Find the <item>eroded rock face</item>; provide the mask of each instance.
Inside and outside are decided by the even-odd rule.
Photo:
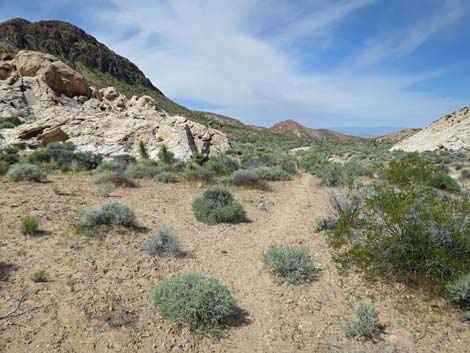
[[[79,151],[88,151],[106,156],[129,154],[139,158],[138,144],[141,139],[146,145],[150,158],[157,159],[160,145],[166,144],[175,157],[185,161],[192,157],[186,136],[185,125],[189,126],[195,138],[196,145],[200,151],[205,140],[209,140],[211,144],[211,154],[218,154],[230,147],[227,137],[221,132],[179,116],[171,116],[160,109],[152,98],[147,96],[127,98],[116,89],[112,87],[99,90],[81,86],[79,74],[52,56],[33,52],[21,52],[15,57],[11,56],[4,60],[0,56],[0,74],[9,70],[1,71],[2,65],[9,64],[13,66],[12,70],[0,77],[0,118],[17,116],[25,123],[13,129],[0,130],[3,136],[0,145],[15,145],[32,148],[54,141],[72,141]]]
[[[459,111],[445,116],[435,121],[426,128],[406,138],[392,147],[392,150],[403,150],[409,152],[419,152],[439,150],[444,149],[453,150],[470,149],[470,108],[466,107]]]

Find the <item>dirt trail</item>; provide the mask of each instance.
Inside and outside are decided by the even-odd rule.
[[[26,297],[20,309],[10,318],[0,321],[0,352],[13,352],[223,352],[382,352],[395,347],[388,340],[390,331],[400,328],[406,330],[414,344],[413,352],[465,352],[470,343],[470,334],[467,326],[456,319],[458,313],[443,300],[432,299],[397,285],[383,285],[366,282],[357,275],[339,276],[323,234],[314,232],[315,217],[329,213],[325,198],[325,191],[311,175],[301,175],[288,182],[272,183],[272,192],[233,189],[234,197],[244,205],[251,222],[246,224],[208,226],[196,221],[191,212],[191,202],[204,191],[205,187],[180,183],[171,186],[144,180],[140,188],[114,191],[112,199],[126,203],[134,209],[141,224],[152,230],[166,225],[181,241],[191,254],[185,259],[153,258],[141,250],[148,233],[127,233],[88,238],[75,233],[73,228],[78,216],[78,210],[107,200],[94,195],[93,177],[84,175],[55,175],[50,177],[53,183],[36,185],[24,183],[12,184],[0,179],[0,315],[10,310],[23,293]],[[187,330],[177,332],[159,317],[150,299],[151,288],[160,281],[184,272],[205,272],[218,279],[229,287],[243,313],[221,339],[192,336]],[[275,285],[261,263],[261,254],[274,243],[306,246],[322,270],[319,280],[303,286]],[[369,298],[381,312],[380,319],[387,329],[378,342],[359,342],[346,337],[340,326],[341,319],[350,314],[346,305],[351,298]],[[19,233],[19,221],[27,213],[40,216],[45,233],[39,237],[25,237]],[[50,273],[50,282],[34,284],[30,279],[31,273],[42,268]],[[66,195],[52,193],[52,185],[57,185]],[[267,205],[267,210],[258,207],[262,201]]]

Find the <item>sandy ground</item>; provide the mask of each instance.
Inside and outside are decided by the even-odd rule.
[[[51,175],[47,184],[10,183],[0,179],[0,317],[14,308],[22,295],[24,300],[18,310],[8,318],[0,320],[0,352],[29,352],[277,352],[470,352],[470,331],[468,325],[457,320],[459,313],[444,301],[395,285],[367,283],[358,275],[340,276],[337,272],[323,234],[314,232],[314,221],[317,216],[329,213],[324,190],[311,175],[300,175],[294,181],[274,183],[272,192],[233,189],[234,196],[245,206],[251,224],[207,226],[196,221],[191,213],[191,202],[206,189],[199,185],[182,183],[167,185],[149,181],[140,182],[140,189],[117,189],[110,198],[126,203],[134,209],[141,224],[152,230],[166,225],[182,242],[191,255],[182,259],[149,257],[142,249],[148,233],[111,233],[105,236],[89,238],[74,232],[79,210],[107,200],[94,195],[96,188],[90,175]],[[151,290],[160,281],[185,272],[202,272],[210,274],[228,286],[241,309],[239,317],[221,338],[196,337],[185,330],[176,330],[160,318],[150,299]],[[305,245],[322,271],[319,280],[307,285],[298,286],[273,284],[260,259],[262,253],[272,244]],[[340,325],[342,319],[349,316],[348,302],[354,298],[370,299],[380,311],[380,321],[385,327],[384,333],[374,342],[363,342],[346,337]],[[20,219],[28,213],[40,217],[43,234],[35,238],[22,235],[19,229]],[[32,272],[44,269],[51,275],[46,283],[35,283],[30,279]],[[56,195],[51,189],[56,184],[65,195]],[[267,211],[257,207],[261,201],[267,201]]]

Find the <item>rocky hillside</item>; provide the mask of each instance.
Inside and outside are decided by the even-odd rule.
[[[421,130],[420,128],[412,128],[408,129],[405,129],[376,138],[377,141],[382,143],[395,143],[395,144],[415,134]]]
[[[21,51],[14,55],[0,55],[0,122],[6,118],[15,118],[22,123],[18,127],[1,130],[0,146],[13,145],[25,148],[34,148],[55,141],[69,141],[75,144],[78,151],[88,151],[106,156],[129,154],[139,158],[138,146],[140,141],[144,141],[151,159],[158,159],[159,146],[164,144],[181,160],[188,160],[194,154],[189,144],[188,131],[193,137],[199,152],[203,150],[203,145],[209,146],[212,154],[217,154],[230,147],[226,135],[217,130],[179,116],[172,116],[161,110],[156,101],[149,96],[133,97],[129,99],[113,87],[98,89],[90,88],[81,74],[51,55],[30,51]]]
[[[395,145],[391,150],[403,150],[409,152],[416,152],[431,151],[441,149],[457,150],[464,149],[470,149],[470,108],[466,107],[459,111],[446,115],[430,124],[429,126],[405,139]]]
[[[274,133],[289,136],[293,136],[300,139],[321,141],[324,140],[331,140],[344,141],[359,140],[359,138],[342,134],[337,132],[325,129],[314,129],[308,128],[300,124],[293,120],[289,119],[289,120],[282,121],[272,126],[269,130]]]

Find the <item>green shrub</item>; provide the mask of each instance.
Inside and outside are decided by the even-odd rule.
[[[136,217],[132,209],[131,209],[126,205],[115,201],[110,201],[93,207],[82,213],[79,222],[78,229],[85,233],[90,233],[97,229],[98,227],[103,226],[106,228],[112,226],[121,226],[130,228],[133,227],[137,227]]]
[[[213,175],[214,177],[214,172],[204,167],[197,165],[190,164],[190,165],[185,168],[183,172],[183,177],[188,180],[193,181],[199,181],[208,182],[212,181]]]
[[[239,169],[239,166],[237,162],[233,159],[226,156],[220,156],[216,157],[212,157],[206,165],[207,168],[213,172],[218,175],[225,175],[230,174],[234,172]]]
[[[39,167],[35,165],[31,164],[13,164],[9,169],[7,173],[7,179],[13,182],[28,181],[43,182],[47,179],[47,175],[45,171]]]
[[[441,171],[435,172],[428,184],[434,188],[451,192],[459,192],[461,189],[458,183],[451,177],[447,174]]]
[[[188,327],[199,332],[209,334],[217,332],[226,324],[228,320],[234,313],[236,309],[235,302],[228,289],[216,280],[205,274],[189,273],[180,275],[162,282],[155,289],[153,295],[154,302],[162,317],[176,324]]]
[[[107,160],[103,161],[97,166],[96,171],[97,174],[100,174],[108,172],[124,171],[126,168],[127,164],[121,163],[120,161],[116,160],[112,159],[114,160]]]
[[[428,187],[409,188],[401,191],[385,185],[375,185],[364,202],[364,207],[360,212],[357,224],[346,232],[338,231],[338,225],[332,237],[332,244],[345,251],[336,258],[345,265],[356,264],[370,276],[382,278],[392,278],[407,283],[441,285],[450,278],[462,272],[470,272],[470,236],[470,223],[468,219],[470,208],[470,195],[466,194],[458,198],[445,196]]]
[[[175,183],[177,182],[177,178],[174,174],[166,172],[163,172],[158,175],[157,174],[157,179],[159,182],[166,183]]]
[[[44,148],[40,148],[35,150],[27,156],[26,160],[30,163],[33,164],[48,163],[50,162],[52,158],[48,151]]]
[[[446,286],[446,288],[449,294],[449,300],[454,303],[458,305],[461,309],[470,309],[470,272],[454,280],[449,282]]]
[[[38,234],[39,230],[39,220],[37,217],[31,216],[25,216],[21,221],[21,230],[22,234],[26,235],[30,235],[32,236]]]
[[[299,167],[307,171],[312,174],[318,175],[320,171],[324,168],[325,165],[329,163],[327,157],[323,153],[315,152],[310,152],[303,155],[299,158]]]
[[[307,282],[317,278],[318,276],[318,270],[315,266],[310,256],[305,249],[289,246],[280,245],[270,247],[263,255],[262,259],[265,264],[276,281],[281,283],[286,282],[292,284],[297,284]]]
[[[141,163],[135,163],[137,164],[132,164],[128,165],[124,173],[125,176],[129,178],[140,179],[149,178],[153,178],[162,172],[162,171],[159,167],[153,166],[148,166]]]
[[[97,174],[95,179],[95,183],[98,184],[107,184],[111,183],[112,184],[116,187],[132,188],[139,187],[137,183],[131,179],[125,176],[122,171],[118,171],[116,172]]]
[[[20,119],[16,117],[10,117],[8,118],[4,118],[0,119],[0,129],[9,129],[14,128],[17,126],[21,125],[22,123]]]
[[[20,159],[17,148],[13,146],[6,146],[8,147],[1,148],[0,151],[0,160],[6,162],[11,165],[14,164],[19,163]]]
[[[174,154],[170,151],[169,151],[167,146],[164,144],[163,144],[159,146],[158,159],[162,164],[171,165],[175,163],[176,161]]]
[[[186,254],[182,249],[181,245],[177,238],[166,228],[160,228],[160,230],[151,234],[149,239],[145,242],[144,248],[147,253],[152,256],[169,254],[175,257],[182,257]]]
[[[219,189],[211,189],[204,192],[203,197],[195,199],[192,206],[193,212],[197,220],[207,224],[230,223],[238,223],[246,221],[246,213],[243,207],[239,203],[234,200],[232,195],[227,191]]]
[[[99,184],[97,192],[97,195],[103,197],[109,197],[112,191],[114,191],[116,188],[115,184],[114,184],[110,182],[106,182],[106,183]]]
[[[263,180],[270,181],[283,181],[290,180],[291,178],[290,174],[284,170],[280,168],[276,167],[257,167],[259,168],[251,169],[250,172],[251,172],[258,176]]]
[[[317,173],[321,180],[322,185],[329,187],[337,187],[343,185],[345,185],[351,181],[351,179],[346,173],[345,169],[341,163],[334,162],[332,163],[328,163],[323,166]]]
[[[76,163],[79,168],[87,170],[92,170],[97,168],[101,163],[103,159],[101,156],[94,154],[90,152],[74,152],[72,156],[72,162]]]
[[[49,275],[48,274],[46,271],[40,270],[42,271],[38,271],[32,274],[31,279],[34,282],[46,282]]]
[[[379,313],[372,305],[362,301],[357,303],[351,303],[350,306],[353,311],[355,315],[355,319],[351,320],[347,320],[343,322],[343,328],[347,335],[353,337],[370,339],[380,332],[381,329],[378,320]]]
[[[294,174],[296,171],[296,160],[293,156],[285,154],[277,154],[262,152],[262,153],[242,155],[241,162],[241,167],[245,169],[252,169],[260,167],[277,167],[282,169],[291,174]]]
[[[224,177],[220,178],[220,182],[231,185],[241,187],[245,187],[263,190],[268,190],[269,186],[266,181],[261,178],[260,176],[251,170],[246,170],[242,169],[234,172],[229,176]]]
[[[329,215],[331,216],[321,216],[316,219],[316,229],[317,231],[330,230],[334,230],[338,221],[338,217],[337,216],[333,216]]]
[[[75,152],[75,146],[70,142],[52,142],[46,146],[45,150],[41,152],[46,159],[48,154],[55,162],[58,168],[63,171],[68,171],[73,163],[80,169],[90,170],[95,169],[99,166],[103,159],[101,156],[88,152]]]
[[[138,143],[139,153],[142,159],[147,160],[145,159],[149,159],[149,157],[145,144],[141,139]]]
[[[10,165],[6,161],[0,160],[0,175],[5,175],[8,171]]]

